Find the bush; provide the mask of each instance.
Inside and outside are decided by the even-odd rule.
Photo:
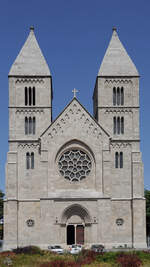
[[[121,267],[140,267],[142,264],[142,262],[136,254],[120,254],[117,258],[117,262],[119,263]]]
[[[116,261],[117,255],[119,254],[120,256],[120,251],[119,253],[117,252],[102,252],[104,253],[100,253],[96,256],[96,260],[100,262],[113,263],[117,262]]]
[[[80,265],[79,266],[83,265],[90,264],[94,261],[95,261],[97,255],[101,254],[100,253],[89,250],[82,250],[81,252],[76,259],[76,263]]]
[[[16,254],[14,252],[10,251],[4,251],[0,253],[0,258],[3,257],[8,257],[15,258],[16,256]]]
[[[40,266],[41,267],[81,267],[81,264],[76,263],[72,261],[68,262],[67,262],[60,260],[54,260],[54,261],[42,263]]]
[[[25,254],[32,255],[36,254],[43,255],[43,254],[42,250],[38,247],[34,246],[28,246],[24,247],[19,247],[15,249],[13,249],[13,252],[16,254],[23,254],[21,253]]]

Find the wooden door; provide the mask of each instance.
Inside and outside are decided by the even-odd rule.
[[[82,225],[77,225],[76,230],[76,243],[79,244],[84,244],[84,226]]]

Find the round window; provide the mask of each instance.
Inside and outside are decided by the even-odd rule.
[[[77,149],[72,149],[74,150],[69,150],[63,153],[60,157],[58,161],[59,170],[62,176],[67,179],[71,181],[79,181],[85,178],[89,175],[90,172],[92,167],[92,163],[90,157],[84,151]]]
[[[33,227],[34,225],[34,220],[30,219],[29,218],[26,222],[28,227]]]

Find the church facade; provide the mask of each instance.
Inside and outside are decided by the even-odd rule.
[[[48,245],[59,244],[63,246],[76,243],[84,244],[87,248],[94,243],[101,243],[107,248],[119,247],[146,248],[145,206],[143,176],[143,166],[140,149],[139,122],[139,75],[136,68],[119,39],[116,29],[114,27],[111,39],[97,76],[93,96],[93,118],[75,97],[53,122],[52,117],[52,76],[35,37],[34,30],[31,26],[29,35],[27,39],[9,72],[9,151],[7,156],[6,173],[6,197],[4,207],[4,250],[22,246],[36,245],[46,249]]]

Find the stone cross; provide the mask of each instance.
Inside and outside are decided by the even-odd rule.
[[[76,93],[79,92],[79,91],[74,88],[72,91],[74,93],[74,97],[76,97]]]

